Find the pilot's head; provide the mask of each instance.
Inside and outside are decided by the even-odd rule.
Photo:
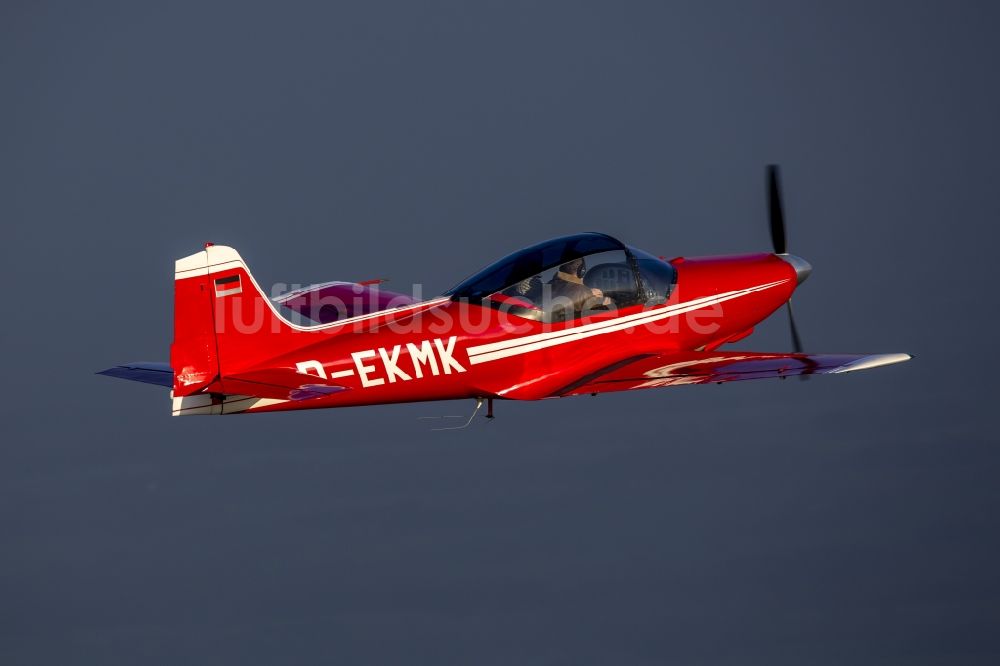
[[[582,258],[577,258],[563,264],[559,270],[564,273],[575,276],[579,278],[582,278],[586,272],[586,265],[584,259]]]

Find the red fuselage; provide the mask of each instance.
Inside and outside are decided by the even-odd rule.
[[[218,364],[213,378],[183,370],[200,365],[184,358],[192,346],[175,344],[172,364],[177,374],[174,396],[208,393],[260,396],[269,372],[296,372],[330,392],[304,400],[258,401],[245,411],[272,411],[434,400],[488,397],[531,400],[558,395],[590,376],[647,355],[689,350],[710,350],[741,338],[788,300],[798,282],[795,268],[779,255],[761,254],[675,259],[676,285],[665,303],[649,306],[638,305],[594,314],[570,322],[548,323],[520,317],[485,303],[443,298],[317,327],[291,327],[248,288],[253,280],[241,262],[228,268],[223,263],[208,275],[217,285],[243,284],[242,292],[213,301]],[[177,292],[190,295],[177,303],[204,304],[199,292],[206,290],[205,276],[178,276]]]

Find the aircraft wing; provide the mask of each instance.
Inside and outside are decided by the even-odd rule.
[[[227,393],[264,398],[298,401],[322,397],[344,390],[342,386],[336,385],[314,376],[301,374],[292,369],[276,368],[226,377]],[[168,363],[146,362],[132,362],[107,369],[96,373],[108,376],[173,388],[175,374]]]
[[[567,396],[627,390],[695,384],[719,383],[743,380],[817,374],[840,374],[902,362],[911,359],[910,355],[901,353],[885,354],[822,354],[697,351],[638,356],[602,369],[583,378],[556,392],[554,396]]]

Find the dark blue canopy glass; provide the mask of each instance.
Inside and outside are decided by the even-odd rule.
[[[622,243],[608,235],[597,233],[584,233],[552,239],[529,247],[509,255],[474,274],[446,293],[454,298],[480,299],[511,285],[576,258],[600,252],[627,249]]]

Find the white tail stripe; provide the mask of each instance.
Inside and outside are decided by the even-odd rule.
[[[181,397],[174,397],[171,391],[171,397],[173,405],[172,416],[201,415],[214,415],[238,413],[249,409],[287,402],[287,400],[239,395],[224,395],[222,402],[214,402],[211,395],[203,394]]]

